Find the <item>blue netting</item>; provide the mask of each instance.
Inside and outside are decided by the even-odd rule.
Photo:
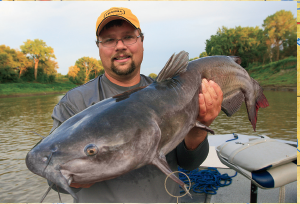
[[[223,174],[220,174],[218,170],[216,168],[210,167],[209,166],[207,170],[202,170],[196,169],[192,171],[189,171],[178,167],[178,171],[185,172],[183,173],[187,174],[191,181],[192,185],[191,190],[196,193],[201,193],[212,194],[212,195],[216,194],[219,187],[229,186],[232,182],[232,177],[234,177],[237,175],[237,171],[234,176],[230,176],[229,177],[227,173]],[[189,186],[189,181],[187,177],[183,174],[179,172],[179,177],[183,182]],[[184,192],[183,190],[180,192]]]

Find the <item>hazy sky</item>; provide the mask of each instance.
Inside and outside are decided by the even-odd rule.
[[[205,2],[201,1],[197,2],[172,2],[168,1],[164,2],[118,2],[114,1],[110,2],[96,1],[85,2],[81,1],[67,2],[2,2],[0,4],[0,45],[4,44],[13,48],[19,48],[28,39],[41,39],[53,48],[59,65],[58,73],[67,74],[69,67],[75,64],[76,60],[85,56],[93,57],[100,60],[98,50],[95,44],[95,24],[98,17],[103,11],[113,7],[127,7],[137,16],[140,22],[142,31],[145,35],[144,46],[144,58],[141,73],[147,75],[154,73],[158,74],[161,69],[173,53],[177,53],[183,50],[189,52],[189,58],[195,57],[205,50],[205,42],[211,35],[215,35],[218,28],[225,26],[229,28],[233,28],[239,26],[245,27],[249,26],[253,27],[262,25],[265,18],[282,9],[292,11],[295,17],[297,16],[297,1],[267,1]]]

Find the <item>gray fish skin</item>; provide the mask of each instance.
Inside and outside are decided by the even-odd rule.
[[[245,70],[236,63],[234,58],[219,56],[203,58],[188,63],[188,54],[182,51],[177,55],[172,57],[159,75],[157,80],[148,86],[136,89],[99,102],[68,119],[38,144],[27,154],[26,165],[30,171],[52,181],[67,191],[76,199],[76,195],[69,187],[67,181],[71,176],[74,183],[93,183],[111,179],[148,164],[154,164],[168,176],[171,171],[164,156],[175,148],[184,138],[191,129],[196,126],[211,131],[203,125],[196,121],[199,112],[198,95],[201,90],[201,83],[203,78],[214,81],[219,84],[223,92],[224,97],[222,108],[230,117],[241,105],[240,101],[246,101],[247,109],[257,111],[255,107],[263,107],[263,105],[257,105],[257,100],[266,107],[267,102],[261,90],[249,76]],[[85,147],[91,144],[95,146],[96,155],[86,156]],[[172,174],[171,178],[185,188],[184,183]],[[237,100],[236,104],[232,99]]]

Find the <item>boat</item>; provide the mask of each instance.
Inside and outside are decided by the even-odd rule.
[[[213,135],[209,135],[208,139],[210,147],[208,156],[198,169],[198,171],[206,171],[210,169],[224,175],[227,174],[232,179],[229,185],[222,187],[217,187],[217,191],[205,193],[199,193],[195,192],[191,189],[192,198],[182,195],[180,202],[185,203],[275,203],[297,203],[297,142],[276,139],[272,139],[264,135],[255,136],[232,133],[234,134]]]

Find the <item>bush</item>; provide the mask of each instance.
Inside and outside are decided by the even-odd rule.
[[[56,76],[54,75],[47,75],[42,68],[38,68],[37,77],[37,82],[44,83],[51,83],[55,82]],[[34,68],[28,68],[27,70],[21,77],[22,80],[27,82],[31,82],[35,81],[34,74]]]
[[[7,66],[3,67],[0,67],[0,83],[17,82],[19,81],[19,77],[17,72],[9,67]]]

